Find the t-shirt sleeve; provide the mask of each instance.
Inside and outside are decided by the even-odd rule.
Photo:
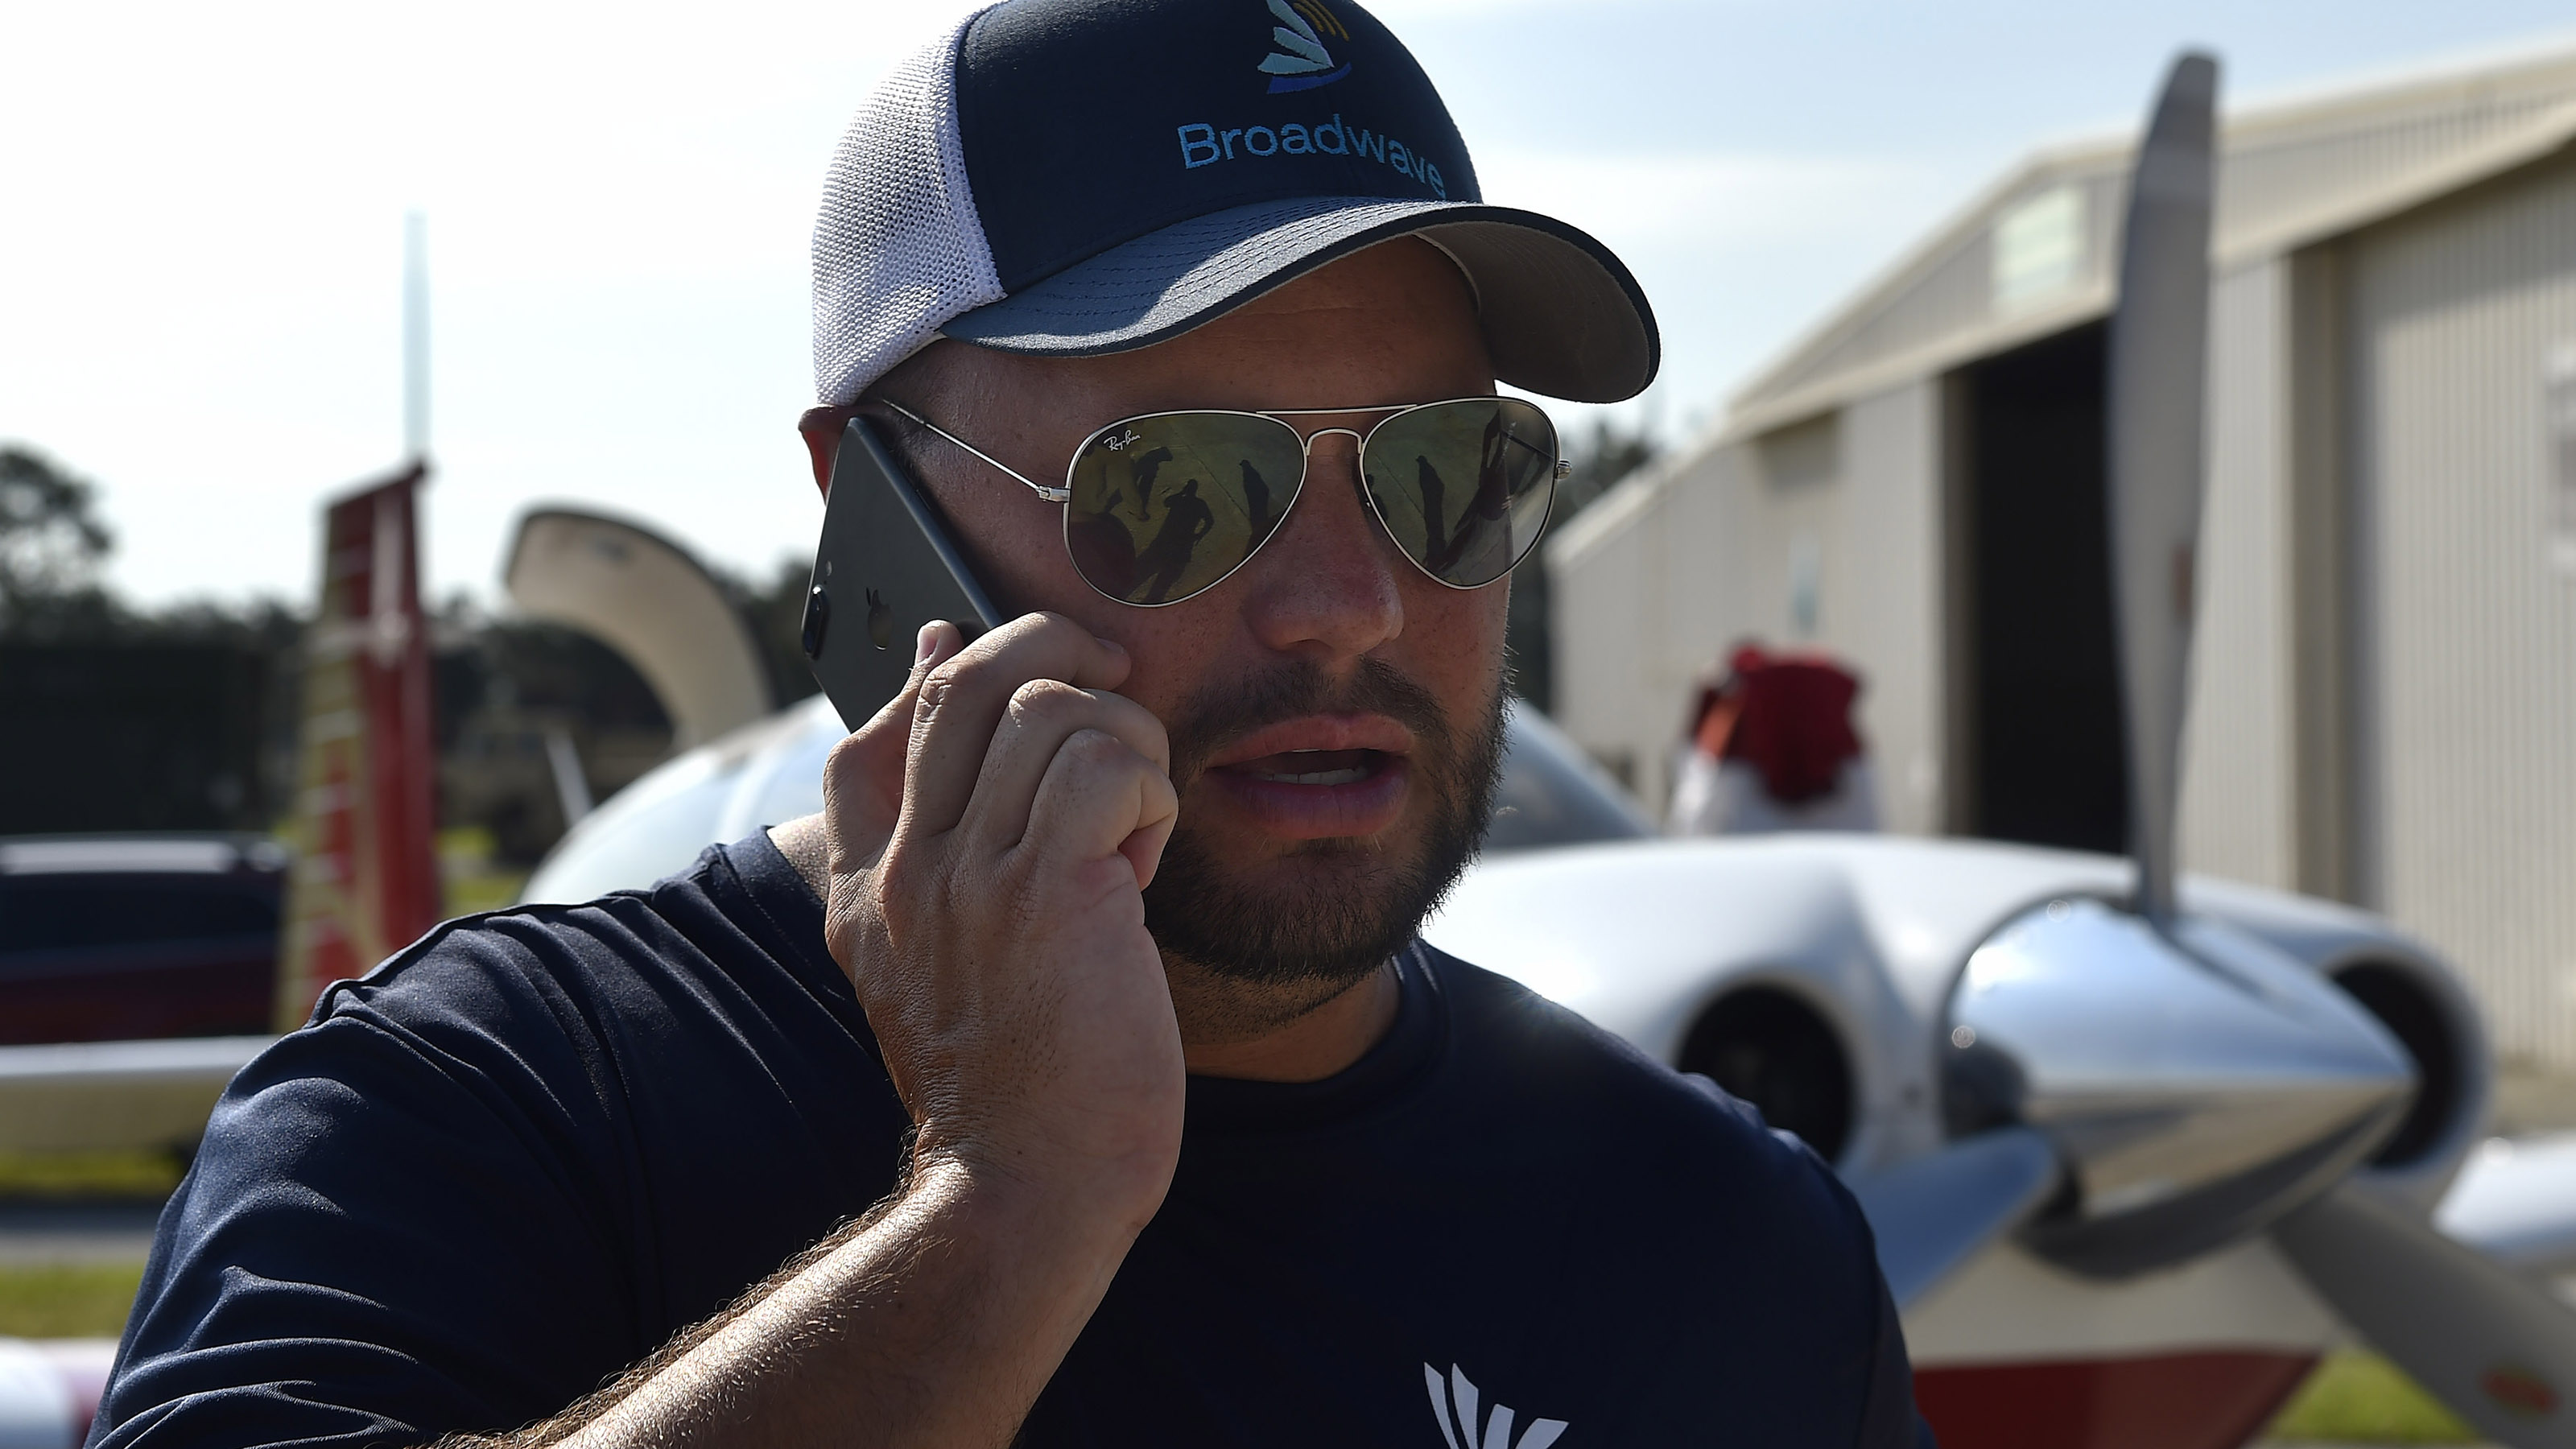
[[[1920,1414],[1913,1395],[1910,1364],[1900,1316],[1878,1264],[1874,1234],[1862,1209],[1831,1168],[1794,1134],[1769,1127],[1753,1106],[1724,1092],[1711,1078],[1689,1073],[1684,1079],[1706,1099],[1715,1102],[1747,1128],[1767,1135],[1789,1153],[1810,1179],[1809,1186],[1831,1204],[1831,1218],[1843,1228],[1834,1238],[1842,1245],[1836,1254],[1846,1266],[1857,1265],[1871,1301],[1866,1383],[1855,1449],[1935,1449],[1936,1439]],[[1857,1275],[1839,1274],[1848,1283]]]
[[[436,980],[438,992],[347,986],[319,1022],[285,1038],[242,1072],[220,1100],[191,1174],[167,1209],[91,1442],[94,1446],[380,1445],[424,1442],[442,1432],[505,1430],[554,1413],[643,1352],[634,1286],[618,1271],[614,1141],[581,1051],[505,938],[488,933],[405,968]]]
[[[1747,1215],[1726,1219],[1738,1242],[1763,1242],[1761,1282],[1778,1317],[1760,1324],[1751,1339],[1739,1337],[1702,1353],[1751,1353],[1766,1367],[1758,1391],[1780,1416],[1744,1438],[1760,1443],[1768,1431],[1784,1442],[1848,1442],[1856,1449],[1934,1449],[1935,1438],[1916,1405],[1902,1323],[1878,1262],[1874,1233],[1860,1205],[1836,1173],[1795,1134],[1769,1128],[1755,1107],[1726,1093],[1704,1075],[1683,1078],[1700,1101],[1718,1107],[1732,1128],[1711,1136],[1738,1146],[1723,1175],[1727,1196],[1747,1204]],[[1696,1394],[1700,1376],[1676,1371],[1672,1381]]]
[[[1874,1232],[1858,1202],[1828,1166],[1792,1134],[1773,1134],[1794,1146],[1833,1200],[1844,1222],[1851,1260],[1857,1267],[1867,1295],[1868,1349],[1865,1395],[1854,1449],[1936,1449],[1936,1438],[1920,1413],[1913,1394],[1910,1361],[1900,1317],[1877,1257]]]
[[[1905,1346],[1899,1314],[1882,1279],[1878,1288],[1878,1301],[1868,1396],[1855,1449],[1936,1449],[1936,1440],[1928,1424],[1920,1415],[1912,1392],[1910,1364]]]

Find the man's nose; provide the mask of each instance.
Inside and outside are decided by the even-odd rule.
[[[1310,446],[1305,480],[1294,506],[1252,564],[1256,573],[1246,604],[1247,623],[1267,648],[1305,656],[1326,666],[1356,658],[1400,635],[1404,623],[1400,571],[1412,566],[1400,556],[1364,497],[1356,441],[1338,432],[1315,436]]]

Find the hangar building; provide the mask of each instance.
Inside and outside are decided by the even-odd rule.
[[[2576,1067],[2576,82],[2576,51],[2557,50],[2233,115],[2225,120],[2211,333],[2210,462],[2182,829],[2185,868],[2366,904],[2430,940],[2470,973],[2508,1054]],[[2102,499],[2104,342],[2130,139],[2036,153],[1825,319],[1735,396],[1717,431],[1608,494],[1549,543],[1560,722],[1650,801],[1661,802],[1694,684],[1736,640],[1823,647],[1856,664],[1866,681],[1861,718],[1889,827],[2117,851],[2127,839]]]

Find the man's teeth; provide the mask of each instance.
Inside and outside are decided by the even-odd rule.
[[[1255,778],[1269,782],[1327,786],[1355,783],[1368,778],[1372,772],[1367,766],[1349,766],[1340,768],[1305,772],[1282,772],[1260,771],[1252,772]],[[1291,756],[1326,753],[1316,749],[1285,752]]]
[[[1265,781],[1306,785],[1335,785],[1358,782],[1368,777],[1369,772],[1361,768],[1354,767],[1309,773],[1259,773],[1254,777]]]

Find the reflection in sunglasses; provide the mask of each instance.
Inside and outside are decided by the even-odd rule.
[[[1108,597],[1144,607],[1177,602],[1213,586],[1243,564],[1273,535],[1299,494],[1308,464],[1308,440],[1284,415],[1196,410],[1123,419],[1099,431],[1078,451],[1067,478],[1065,532],[1069,552],[1081,576]],[[1476,588],[1500,578],[1531,548],[1545,522],[1555,480],[1554,433],[1543,412],[1517,399],[1474,398],[1397,409],[1359,437],[1359,461],[1370,505],[1396,546],[1428,575],[1453,587]]]

